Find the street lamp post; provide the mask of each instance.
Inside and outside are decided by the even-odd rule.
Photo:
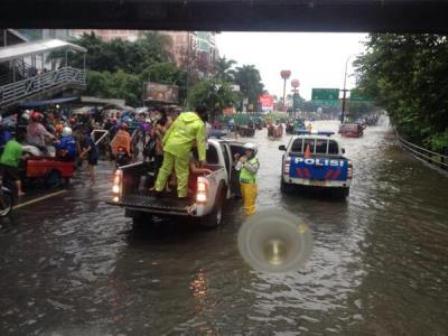
[[[346,60],[345,65],[344,79],[343,88],[342,106],[341,119],[341,123],[344,123],[345,116],[346,110],[346,104],[347,92],[349,91],[346,87],[347,77],[348,63],[351,58],[356,55],[349,55]]]

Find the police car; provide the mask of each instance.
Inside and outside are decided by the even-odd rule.
[[[352,162],[344,156],[345,151],[336,140],[331,138],[332,132],[319,132],[315,133],[307,132],[301,132],[299,135],[293,136],[287,146],[283,145],[279,146],[279,150],[286,151],[282,159],[281,188],[282,192],[290,192],[295,185],[300,186],[307,186],[315,188],[323,188],[330,189],[344,197],[348,196],[353,174],[353,169]]]

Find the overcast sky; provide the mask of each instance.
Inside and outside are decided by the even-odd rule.
[[[337,33],[244,33],[225,32],[217,35],[216,37],[220,55],[237,61],[239,65],[246,64],[253,64],[259,69],[266,89],[272,94],[282,95],[283,85],[279,72],[284,69],[292,71],[291,79],[299,79],[301,84],[299,89],[302,98],[311,99],[311,88],[342,88],[343,84],[345,63],[349,55],[360,55],[364,49],[362,42],[366,39],[367,34]],[[348,88],[352,87],[354,83],[354,76],[348,78]],[[350,65],[354,57],[349,60],[349,74],[354,71]],[[287,85],[287,94],[291,89],[291,85]]]

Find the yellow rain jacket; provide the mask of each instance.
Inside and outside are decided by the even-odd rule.
[[[177,157],[183,157],[188,158],[193,145],[194,140],[196,140],[197,148],[200,161],[205,161],[206,157],[206,133],[205,124],[197,114],[193,112],[185,112],[180,114],[171,126],[167,131],[163,139],[163,150]]]
[[[194,141],[196,141],[199,159],[204,162],[206,158],[206,145],[205,124],[197,114],[193,112],[185,112],[180,114],[167,131],[163,139],[164,158],[155,183],[155,189],[159,192],[163,190],[170,175],[174,169],[177,180],[177,187],[178,197],[186,197],[188,192],[189,162],[190,154]]]

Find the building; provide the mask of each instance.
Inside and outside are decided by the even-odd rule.
[[[192,57],[197,49],[198,45],[197,37],[195,32],[177,31],[160,31],[161,34],[171,37],[172,42],[169,48],[169,51],[172,55],[177,65],[181,66],[185,65],[189,49],[190,51],[190,57]]]
[[[215,37],[216,33],[214,32],[196,32],[197,44],[197,50],[200,52],[206,53],[207,54],[210,61],[214,61],[219,57],[218,52],[216,45]]]

